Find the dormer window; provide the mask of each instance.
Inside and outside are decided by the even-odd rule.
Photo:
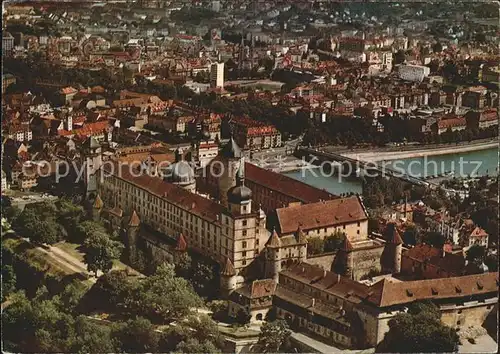
[[[410,289],[407,289],[406,292],[408,297],[413,297],[414,294],[413,293]]]
[[[459,286],[455,286],[456,293],[461,293],[462,291],[462,290]]]
[[[480,291],[481,290],[483,289],[483,285],[479,280],[477,283],[477,287]]]
[[[439,292],[438,291],[436,288],[432,287],[431,289],[432,295],[438,295]]]

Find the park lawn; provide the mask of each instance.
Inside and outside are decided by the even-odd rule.
[[[84,258],[84,254],[79,250],[77,249],[82,246],[81,245],[76,243],[72,243],[63,241],[58,243],[54,244],[54,247],[56,247],[66,252],[74,257],[80,261],[83,262]]]

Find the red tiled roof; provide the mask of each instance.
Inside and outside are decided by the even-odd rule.
[[[273,295],[276,289],[276,282],[272,279],[264,279],[260,280],[256,280],[252,282],[251,287],[251,298],[253,299]]]
[[[450,118],[441,120],[438,123],[438,128],[441,129],[447,129],[453,127],[459,127],[466,126],[466,121],[465,117],[458,117],[454,118]]]
[[[431,299],[429,300],[452,298],[466,298],[475,295],[498,292],[498,272],[494,272],[466,276],[445,278],[395,282],[386,278],[372,286],[373,292],[366,300],[380,307],[385,307],[413,302],[413,301]]]
[[[336,198],[338,197],[324,190],[319,189],[299,181],[287,176],[264,169],[250,163],[246,162],[245,167],[246,178],[247,180],[298,200],[304,203],[313,203],[322,200],[326,200]],[[297,229],[296,225],[293,231]]]
[[[281,234],[288,234],[296,231],[300,225],[304,231],[310,230],[348,223],[367,220],[367,216],[361,203],[357,197],[350,197],[348,198],[341,198],[303,205],[280,208],[276,210]]]
[[[134,210],[130,219],[128,226],[131,226],[136,227],[140,225],[140,220],[135,210]]]
[[[228,210],[223,206],[211,200],[185,190],[179,186],[166,182],[159,178],[150,176],[147,174],[141,174],[138,176],[132,176],[132,170],[133,166],[125,164],[121,166],[121,171],[116,164],[114,169],[107,163],[104,167],[107,173],[112,173],[117,178],[124,180],[161,198],[167,198],[169,202],[174,204],[204,219],[212,221],[217,221],[220,215]]]
[[[473,237],[487,237],[488,235],[485,231],[485,230],[479,227],[477,227],[471,232],[470,236]]]
[[[67,95],[79,92],[74,88],[72,87],[64,87],[66,88],[62,88],[60,92],[65,95]]]

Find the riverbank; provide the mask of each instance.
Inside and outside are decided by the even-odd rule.
[[[427,148],[423,147],[408,149],[402,148],[398,151],[367,151],[363,152],[359,151],[353,152],[346,152],[340,153],[344,156],[368,162],[375,162],[391,160],[400,160],[405,159],[436,156],[463,153],[493,149],[499,146],[498,141],[488,141],[490,142],[473,143],[457,145],[449,144],[448,145],[436,148]]]

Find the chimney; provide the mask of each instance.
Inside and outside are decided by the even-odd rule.
[[[315,298],[312,298],[312,302],[311,307],[314,307],[315,305]]]
[[[327,270],[325,269],[324,268],[323,274],[323,278],[325,278],[327,274]]]

